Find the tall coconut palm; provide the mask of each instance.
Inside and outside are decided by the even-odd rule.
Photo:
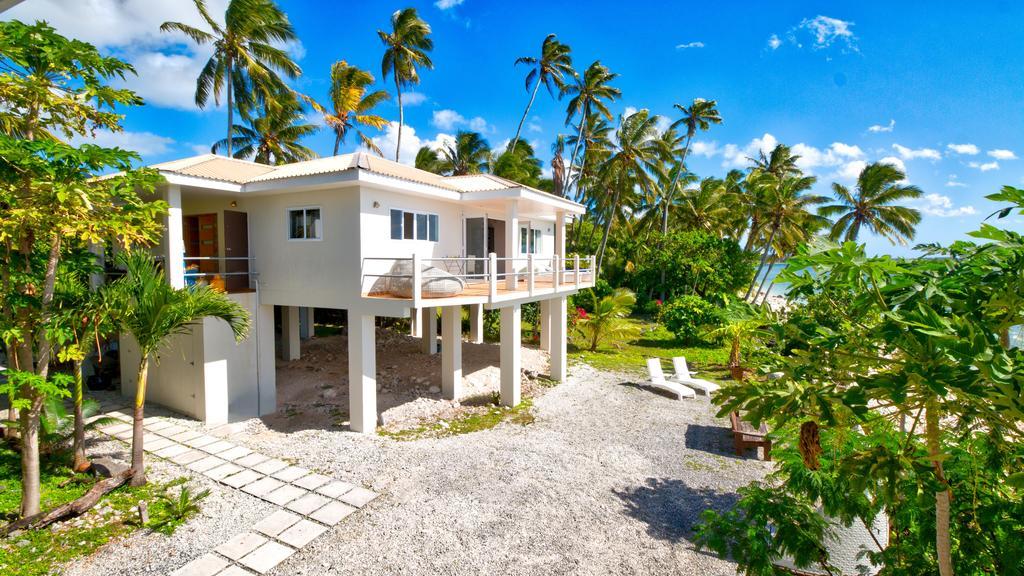
[[[486,140],[478,132],[461,131],[456,134],[454,142],[445,142],[440,151],[442,172],[455,176],[488,172],[491,158],[491,150]]]
[[[529,56],[516,58],[515,65],[524,64],[532,67],[526,77],[525,82],[526,90],[531,92],[531,96],[517,129],[515,136],[508,150],[514,151],[520,138],[522,128],[529,114],[541,84],[545,86],[551,96],[555,96],[554,88],[559,89],[559,98],[566,86],[566,78],[574,75],[569,46],[558,41],[555,34],[550,34],[543,40],[540,58]]]
[[[612,72],[598,61],[594,61],[584,72],[582,76],[575,74],[575,82],[565,87],[564,93],[572,96],[567,107],[566,125],[571,125],[574,118],[579,118],[579,127],[570,161],[570,175],[577,156],[579,147],[584,141],[583,135],[584,129],[592,113],[597,113],[610,121],[613,117],[607,105],[621,96],[621,90],[610,85],[619,75]],[[576,200],[580,198],[579,186],[577,182],[576,193]]]
[[[697,186],[686,189],[680,198],[676,213],[679,224],[689,230],[700,230],[721,236],[727,222],[733,211],[733,207],[723,200],[727,191],[723,181],[713,177],[702,179]]]
[[[358,128],[364,126],[379,129],[386,125],[387,121],[382,117],[371,112],[381,102],[391,97],[385,90],[369,91],[369,87],[375,80],[371,73],[349,65],[344,61],[335,62],[331,67],[329,97],[332,109],[324,114],[324,119],[335,135],[333,154],[337,155],[349,131],[355,131],[362,145],[379,155],[383,155],[378,146]]]
[[[433,48],[433,41],[429,36],[432,28],[420,18],[415,8],[406,8],[393,13],[391,18],[392,32],[378,31],[378,35],[386,47],[382,60],[382,77],[385,81],[390,74],[394,81],[399,111],[399,123],[394,160],[398,162],[404,121],[404,110],[402,100],[402,88],[418,84],[420,80],[417,67],[432,69],[433,64],[428,54]]]
[[[211,31],[206,31],[178,22],[163,22],[160,30],[182,32],[198,44],[213,43],[214,51],[197,78],[195,101],[200,108],[204,108],[212,95],[215,103],[219,105],[221,90],[226,90],[227,121],[226,154],[230,157],[233,153],[234,110],[237,104],[242,112],[254,103],[253,87],[269,95],[288,90],[276,73],[281,72],[290,78],[296,78],[302,71],[285,50],[276,46],[296,40],[296,34],[285,13],[279,9],[273,0],[231,0],[224,15],[224,25],[219,24],[209,13],[204,0],[193,0],[196,8]]]
[[[678,166],[673,177],[673,184],[669,188],[674,188],[677,180],[686,167],[686,162],[691,143],[698,130],[707,131],[712,124],[721,124],[722,120],[717,109],[717,104],[715,100],[707,100],[700,98],[695,98],[689,107],[677,103],[673,106],[682,113],[682,117],[672,124],[673,128],[685,127],[685,141],[678,162]],[[668,210],[666,205],[662,225],[662,233],[668,233]]]
[[[553,156],[551,160],[552,184],[552,191],[556,196],[565,197],[566,187],[566,169],[564,155],[566,142],[564,134],[559,134],[551,147]]]
[[[143,455],[143,421],[149,365],[158,351],[166,345],[173,336],[187,333],[206,318],[219,318],[229,325],[237,341],[243,340],[247,335],[250,323],[248,314],[243,307],[229,298],[222,292],[208,285],[195,285],[179,289],[171,286],[158,262],[148,253],[136,251],[122,256],[120,261],[127,273],[111,285],[112,292],[119,302],[119,323],[122,331],[132,336],[138,346],[140,357],[138,369],[133,418],[132,469],[132,485],[138,486],[146,483]]]
[[[233,155],[237,158],[251,158],[257,162],[277,165],[317,158],[316,152],[301,144],[301,139],[313,134],[319,130],[318,125],[307,123],[300,104],[290,97],[280,102],[266,102],[260,108],[260,114],[248,121],[248,125],[234,125],[233,137],[237,146]],[[216,154],[223,148],[231,145],[227,138],[213,144],[212,152]]]
[[[496,175],[535,188],[539,186],[542,178],[542,162],[535,156],[533,148],[529,143],[524,141],[518,148],[510,147],[495,160],[491,172]]]
[[[439,156],[438,151],[428,146],[422,146],[417,153],[414,164],[416,168],[437,174],[443,174],[443,163]]]
[[[799,157],[793,154],[790,148],[783,144],[777,144],[767,155],[762,149],[756,158],[748,158],[752,164],[747,177],[746,187],[748,194],[746,205],[750,212],[750,223],[744,248],[747,252],[753,252],[758,240],[763,240],[764,225],[764,204],[762,196],[765,189],[763,185],[765,174],[773,176],[777,182],[789,176],[797,176],[802,173],[796,163]]]
[[[901,184],[905,179],[905,174],[891,164],[874,163],[865,167],[858,176],[855,194],[841,184],[833,182],[832,189],[838,203],[822,206],[818,213],[826,217],[840,216],[832,225],[830,236],[832,240],[856,241],[862,227],[889,240],[893,244],[904,245],[915,236],[915,226],[921,221],[921,214],[917,209],[893,204],[901,200],[919,198],[922,194],[921,189],[914,185]]]

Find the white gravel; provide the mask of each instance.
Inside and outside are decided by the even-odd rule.
[[[527,426],[504,424],[491,430],[448,438],[404,442],[337,431],[311,429],[285,433],[269,429],[255,419],[231,439],[265,454],[293,460],[303,466],[379,491],[383,496],[278,567],[272,574],[687,574],[706,576],[735,573],[734,564],[694,550],[692,528],[704,508],[728,508],[735,499],[735,489],[767,473],[769,465],[753,458],[735,458],[727,422],[714,418],[714,409],[704,397],[681,402],[629,384],[630,376],[602,373],[582,364],[573,368],[571,379],[534,401],[535,423]],[[248,517],[250,507],[246,504],[233,512]],[[193,530],[198,534],[211,528],[205,524]]]

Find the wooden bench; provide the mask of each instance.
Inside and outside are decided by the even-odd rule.
[[[743,456],[746,449],[764,447],[764,461],[771,461],[771,441],[767,436],[768,431],[766,426],[763,422],[759,430],[755,430],[751,424],[745,421],[741,420],[738,412],[730,412],[731,425],[734,438],[735,451],[737,456]]]

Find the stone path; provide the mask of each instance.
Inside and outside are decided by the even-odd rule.
[[[184,428],[158,416],[144,419],[144,448],[147,452],[280,507],[277,511],[253,526],[251,530],[234,536],[213,550],[173,572],[173,576],[228,576],[264,574],[375,498],[377,493],[252,451],[246,448],[201,432]],[[121,421],[99,428],[102,432],[129,443],[132,437],[132,416],[126,411],[116,410],[105,415]]]

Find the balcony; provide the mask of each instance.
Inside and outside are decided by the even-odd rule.
[[[184,257],[184,277],[186,285],[209,285],[227,293],[240,293],[253,291],[256,274],[253,271],[253,258],[249,257]]]
[[[426,258],[363,258],[362,296],[367,299],[408,302],[410,307],[474,304],[493,304],[540,300],[559,294],[568,294],[595,285],[594,256],[561,258],[557,256],[504,258],[491,254],[488,258],[466,257]]]

